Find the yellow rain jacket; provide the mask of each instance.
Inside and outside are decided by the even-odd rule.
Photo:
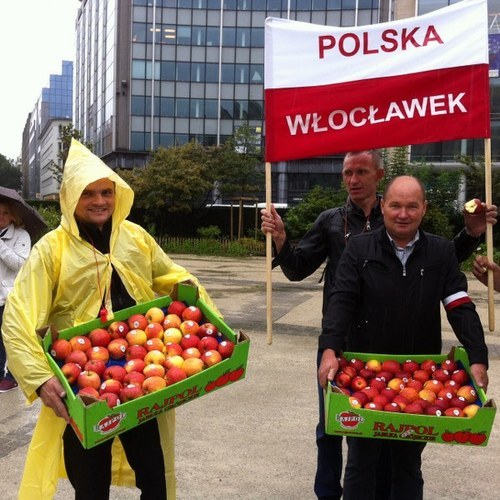
[[[144,229],[126,219],[132,207],[134,195],[132,189],[97,157],[77,141],[73,140],[65,167],[60,193],[60,200],[62,216],[60,226],[43,237],[33,248],[29,258],[19,273],[13,289],[8,298],[3,319],[3,336],[7,351],[10,368],[29,402],[33,402],[37,397],[36,389],[53,376],[35,330],[50,324],[61,330],[95,319],[98,315],[104,290],[109,290],[113,266],[128,292],[139,303],[151,300],[156,296],[169,295],[174,284],[189,279],[197,283],[202,298],[217,311],[203,287],[187,270],[173,262]],[[62,436],[67,423],[43,404],[28,452],[19,496],[21,500],[52,499],[57,489],[58,477],[65,477],[62,449]],[[116,204],[112,219],[112,229],[109,254],[102,254],[81,237],[74,216],[74,211],[80,196],[86,186],[102,178],[108,178],[116,184]],[[157,416],[165,462],[168,499],[175,499],[174,445],[175,415],[173,410]],[[113,445],[112,484],[135,486],[135,476],[128,463],[119,439],[115,439]],[[107,301],[108,319],[112,319],[112,306],[108,295]]]

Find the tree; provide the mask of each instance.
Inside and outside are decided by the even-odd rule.
[[[1,186],[17,190],[20,190],[22,186],[22,174],[21,170],[14,166],[13,161],[6,158],[4,155],[0,154],[0,184]]]
[[[88,142],[83,142],[83,133],[73,127],[73,123],[62,127],[59,136],[59,138],[62,144],[62,148],[58,154],[58,159],[62,161],[58,164],[53,161],[49,168],[60,186],[61,183],[65,164],[67,158],[72,138],[74,138],[81,142],[91,151],[93,150],[93,144]]]

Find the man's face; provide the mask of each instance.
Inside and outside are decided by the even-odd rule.
[[[385,226],[388,232],[395,241],[401,246],[406,245],[415,235],[426,212],[426,202],[421,188],[419,184],[415,179],[407,177],[402,177],[395,180],[389,189],[381,203],[381,207]]]
[[[344,161],[342,173],[344,182],[347,190],[352,201],[357,204],[367,200],[375,198],[378,183],[384,174],[383,168],[377,169],[375,164],[371,155],[365,151],[361,153],[347,156]]]
[[[115,206],[115,190],[114,183],[108,179],[104,178],[90,184],[85,188],[80,197],[74,212],[76,219],[81,222],[94,225],[102,229],[106,221],[112,216]]]

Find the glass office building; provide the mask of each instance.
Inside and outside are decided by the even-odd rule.
[[[161,146],[182,145],[193,139],[205,145],[221,144],[242,125],[250,125],[265,148],[264,105],[264,21],[267,16],[288,18],[309,23],[343,26],[366,25],[420,14],[454,3],[445,0],[122,0],[82,0],[77,22],[75,73],[74,124],[94,146],[94,150],[111,168],[128,168],[144,165],[150,152]],[[273,201],[294,204],[315,184],[331,185],[339,182],[341,157],[331,157],[279,163],[273,166]],[[427,156],[430,162],[449,162],[459,151],[478,156],[484,153],[481,141],[455,141],[412,148],[413,158]],[[496,140],[494,148],[494,160],[499,153]],[[490,8],[494,11],[500,0],[495,0]]]

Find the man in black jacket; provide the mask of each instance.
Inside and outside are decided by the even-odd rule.
[[[327,260],[324,274],[323,303],[323,315],[325,311],[326,299],[330,294],[334,284],[335,271],[346,244],[353,235],[379,228],[383,223],[380,207],[380,197],[377,193],[377,185],[384,175],[383,162],[380,153],[376,150],[347,153],[344,160],[342,175],[345,186],[348,192],[348,197],[344,206],[330,209],[321,213],[311,228],[294,248],[288,241],[283,221],[272,205],[270,212],[262,209],[262,232],[272,234],[275,253],[273,267],[280,266],[282,271],[290,281],[300,281],[311,275]],[[319,421],[316,431],[316,439],[318,448],[317,467],[314,490],[319,499],[340,499],[342,492],[340,480],[342,472],[342,437],[327,435],[324,430],[324,413],[323,390],[318,385],[319,407]],[[494,223],[496,219],[496,206],[490,206],[479,214],[464,213],[466,227],[454,238],[455,247],[459,261],[465,260],[478,247],[480,235],[485,232],[487,222]]]
[[[466,276],[460,271],[453,244],[446,239],[418,230],[426,210],[425,189],[416,178],[408,176],[394,178],[386,189],[381,205],[385,228],[351,238],[339,262],[334,287],[328,301],[323,320],[323,329],[319,341],[319,349],[322,354],[318,375],[320,385],[325,388],[328,381],[332,381],[338,369],[337,357],[344,347],[349,351],[394,354],[440,354],[442,345],[441,330],[441,301],[445,308],[448,319],[459,341],[465,348],[469,356],[471,374],[478,386],[486,390],[488,382],[487,372],[488,356],[481,321],[467,292]],[[423,480],[421,470],[421,455],[426,443],[360,438],[348,438],[349,451],[344,480],[344,500],[375,499],[376,471],[381,452],[391,451],[392,487],[389,498],[411,500],[423,499]]]

